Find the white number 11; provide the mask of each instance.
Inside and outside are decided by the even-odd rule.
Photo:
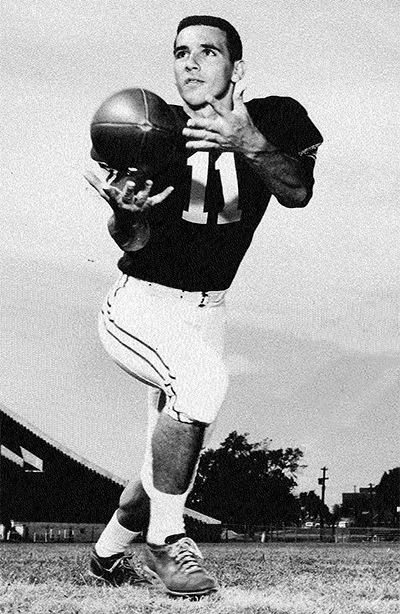
[[[201,224],[207,224],[208,218],[208,212],[204,211],[205,203],[205,194],[207,181],[208,171],[209,156],[208,152],[197,152],[188,159],[188,165],[192,166],[192,174],[189,209],[183,212],[182,218],[192,223]],[[241,211],[238,206],[239,202],[238,185],[234,157],[233,153],[224,152],[220,155],[215,164],[215,168],[220,172],[224,204],[223,210],[219,212],[217,223],[224,224],[236,222],[241,219]]]

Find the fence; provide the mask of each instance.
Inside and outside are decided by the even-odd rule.
[[[400,542],[400,528],[374,527],[349,527],[345,528],[333,527],[313,527],[309,528],[303,527],[270,527],[266,528],[258,527],[246,528],[242,526],[234,525],[226,525],[222,530],[221,537],[221,541],[266,542],[285,542],[289,543],[304,542],[346,543],[355,542]]]
[[[335,527],[267,527],[254,527],[234,525],[212,526],[212,532],[204,532],[204,526],[199,523],[193,523],[199,527],[193,526],[187,527],[188,533],[198,541],[245,542],[259,542],[263,543],[272,542],[288,543],[307,542],[344,543],[369,542],[373,543],[386,542],[400,542],[400,528],[374,527],[349,527],[345,528]],[[104,528],[105,524],[37,523],[15,523],[11,530],[6,533],[0,531],[0,540],[9,541],[59,542],[96,542]]]
[[[50,523],[30,522],[24,523],[14,522],[10,529],[6,531],[4,527],[0,534],[0,539],[7,541],[27,541],[51,543],[60,542],[68,543],[77,542],[96,542],[105,526],[104,524],[90,523]]]
[[[335,536],[337,542],[371,542],[375,543],[382,542],[400,542],[400,528],[374,527],[350,527],[345,529],[341,529],[337,528]]]

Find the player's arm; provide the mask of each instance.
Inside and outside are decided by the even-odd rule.
[[[172,185],[159,194],[150,196],[151,189],[153,184],[152,180],[147,180],[142,190],[135,190],[135,182],[126,178],[118,185],[112,185],[108,183],[103,183],[92,171],[87,171],[84,175],[86,179],[96,190],[111,206],[113,213],[108,222],[108,229],[112,238],[124,252],[137,251],[146,245],[150,237],[150,228],[148,220],[148,211],[155,205],[166,199],[173,190]]]
[[[314,160],[310,158],[299,160],[293,158],[282,152],[272,144],[260,133],[261,138],[257,135],[252,145],[241,152],[251,165],[259,174],[270,191],[277,199],[279,203],[287,207],[303,207],[307,205],[312,196]],[[254,147],[256,142],[260,143]]]
[[[218,149],[224,151],[233,151],[244,156],[248,162],[259,174],[269,190],[281,204],[287,207],[304,207],[309,201],[312,195],[314,159],[308,156],[297,159],[286,154],[273,144],[257,129],[252,120],[243,101],[243,90],[233,94],[233,111],[228,111],[214,98],[210,97],[208,101],[215,111],[215,116],[211,118],[197,118],[189,120],[183,133],[188,139],[187,148],[197,150],[207,150]]]

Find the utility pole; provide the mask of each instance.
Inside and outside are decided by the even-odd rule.
[[[330,478],[326,477],[327,467],[324,467],[321,469],[323,473],[322,478],[318,478],[318,484],[321,485],[321,500],[320,521],[320,526],[322,530],[324,527],[324,515],[325,495],[325,491],[326,487],[325,482]]]

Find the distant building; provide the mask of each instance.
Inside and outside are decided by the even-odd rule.
[[[351,520],[355,526],[373,526],[377,519],[376,504],[376,490],[374,486],[370,485],[369,487],[360,487],[359,492],[345,493],[342,494],[342,516]]]
[[[0,526],[0,538],[5,538],[54,541],[96,541],[104,526],[113,514],[126,481],[90,462],[51,438],[7,408],[0,404]],[[205,541],[217,541],[223,528],[219,521],[186,508],[186,520],[188,532]]]

